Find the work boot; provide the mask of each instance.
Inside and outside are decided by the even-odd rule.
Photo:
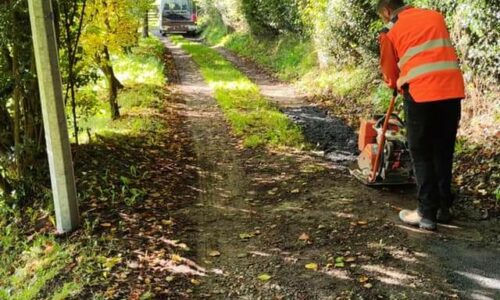
[[[446,224],[450,223],[453,217],[450,209],[448,208],[442,208],[438,210],[437,215],[437,221],[440,223]]]
[[[406,224],[413,226],[417,226],[421,228],[421,229],[430,230],[436,230],[437,226],[436,222],[433,221],[427,218],[424,218],[421,213],[417,210],[402,210],[399,215],[399,219]]]

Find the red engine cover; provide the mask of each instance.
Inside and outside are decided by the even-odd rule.
[[[361,124],[359,133],[358,142],[358,147],[359,151],[361,151],[365,150],[365,149],[368,144],[376,143],[377,131],[373,128],[376,123],[376,120],[361,120]]]

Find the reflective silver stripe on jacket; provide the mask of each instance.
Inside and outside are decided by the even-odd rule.
[[[448,39],[434,39],[436,40],[431,40],[422,44],[418,46],[413,47],[407,50],[407,51],[400,60],[398,64],[400,71],[406,63],[412,58],[417,55],[423,52],[434,49],[444,47],[453,47],[452,42]]]
[[[434,72],[440,71],[451,70],[461,70],[457,61],[442,61],[438,62],[426,64],[416,67],[410,70],[406,76],[402,77],[398,80],[398,86],[400,87],[419,76]]]

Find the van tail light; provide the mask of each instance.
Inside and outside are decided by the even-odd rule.
[[[195,23],[197,22],[197,14],[193,13],[191,17],[191,21]]]

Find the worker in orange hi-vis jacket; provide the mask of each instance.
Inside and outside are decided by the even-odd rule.
[[[453,156],[458,126],[461,114],[461,101],[465,96],[463,76],[459,66],[457,54],[451,42],[444,18],[439,12],[406,6],[403,0],[379,0],[377,9],[380,16],[386,24],[380,35],[381,67],[384,79],[390,88],[399,90],[403,95],[409,148],[412,157],[417,184],[417,195],[419,202],[417,210],[404,210],[400,212],[400,218],[404,223],[430,230],[435,230],[438,222],[448,222],[451,218],[450,208],[454,199],[451,189]]]

